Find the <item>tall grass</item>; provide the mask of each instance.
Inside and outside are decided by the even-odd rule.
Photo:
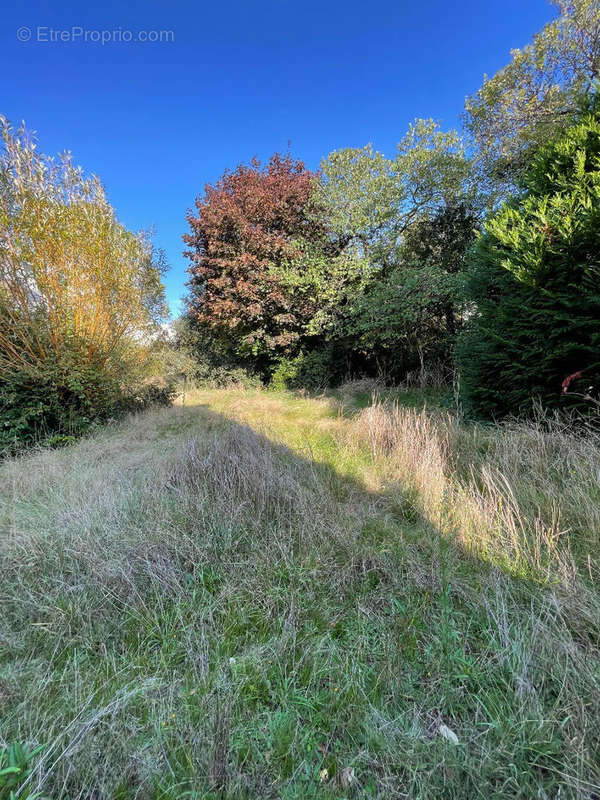
[[[537,579],[559,582],[567,588],[576,578],[571,546],[591,565],[597,550],[600,525],[600,437],[596,432],[571,430],[559,421],[543,420],[536,423],[512,423],[492,427],[461,424],[455,415],[438,411],[431,413],[376,401],[353,420],[348,440],[366,443],[375,459],[409,490],[420,513],[446,534],[453,534],[463,547]]]
[[[360,412],[344,412],[335,401],[261,392],[215,391],[186,396],[186,405],[135,416],[63,450],[38,452],[6,461],[0,468],[0,749],[15,741],[43,748],[24,772],[20,798],[39,792],[51,798],[419,798],[524,797],[594,798],[600,791],[600,670],[596,568],[600,449],[598,440],[555,425],[465,426],[443,411],[421,411],[378,402]],[[449,727],[458,743],[443,734]]]

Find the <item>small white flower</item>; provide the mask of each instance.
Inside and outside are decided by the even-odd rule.
[[[230,657],[229,660],[229,665],[233,667],[236,663],[236,659],[234,657]]]

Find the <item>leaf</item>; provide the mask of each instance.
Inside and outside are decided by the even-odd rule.
[[[459,739],[455,732],[448,727],[444,724],[441,724],[439,728],[439,734],[446,739],[455,745],[459,745]]]
[[[0,770],[0,776],[2,776],[10,774],[19,774],[22,772],[21,768],[14,766],[9,766]]]

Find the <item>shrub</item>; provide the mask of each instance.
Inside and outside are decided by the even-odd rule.
[[[189,312],[177,319],[173,325],[174,334],[169,343],[170,356],[164,362],[167,366],[166,373],[184,386],[202,386],[220,388],[233,386],[256,387],[262,385],[260,378],[248,370],[243,363],[229,352],[224,351],[211,333],[203,326],[199,325]]]
[[[310,391],[321,391],[342,381],[344,377],[345,359],[336,354],[336,349],[333,344],[329,344],[324,347],[307,352],[302,352],[294,358],[281,359],[272,373],[271,386],[275,389],[306,389]]]
[[[128,412],[143,410],[152,406],[170,404],[176,395],[172,384],[161,385],[155,382],[148,382],[124,388],[120,383],[98,369],[73,362],[58,364],[49,361],[37,370],[17,371],[0,376],[0,455],[5,455],[35,443],[43,443],[50,446],[67,443],[99,423]]]
[[[118,404],[115,404],[114,410],[116,414],[146,410],[146,409],[159,406],[169,406],[173,401],[177,393],[176,387],[173,383],[157,380],[153,380],[145,383],[128,392],[124,393]]]
[[[118,221],[97,176],[87,177],[65,154],[54,160],[39,153],[34,141],[24,128],[14,131],[6,119],[0,116],[0,137],[4,148],[0,154],[0,218],[2,230],[0,245],[0,451],[10,450],[53,434],[75,434],[87,429],[93,422],[111,417],[118,409],[133,402],[138,389],[152,369],[152,352],[159,324],[167,312],[161,275],[166,268],[163,253],[154,249],[146,236],[129,231]]]
[[[120,389],[111,379],[90,367],[81,367],[74,364],[60,365],[49,361],[36,370],[16,370],[0,376],[0,454],[15,450],[56,433],[72,435],[84,432],[95,422],[110,417],[121,395]]]
[[[600,113],[586,113],[561,136],[540,151],[526,175],[524,194],[505,205],[487,222],[486,231],[476,245],[468,289],[477,308],[458,347],[464,399],[472,412],[486,417],[532,412],[535,399],[550,409],[580,401],[582,396],[594,397],[600,385],[600,270],[597,263],[600,250]]]

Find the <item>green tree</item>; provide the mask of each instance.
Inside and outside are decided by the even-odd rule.
[[[464,276],[467,253],[476,236],[479,225],[481,211],[469,206],[462,200],[447,203],[434,214],[420,220],[407,231],[402,250],[403,262],[415,269],[428,269],[433,276],[437,275],[437,288],[430,286],[428,298],[431,313],[452,339],[462,326],[464,306]]]
[[[494,416],[531,411],[534,398],[551,408],[579,400],[576,395],[596,395],[600,382],[600,114],[584,113],[572,127],[541,149],[526,174],[523,193],[511,201],[490,218],[476,246],[468,288],[474,311],[458,349],[465,402],[477,415]]]
[[[329,210],[331,226],[344,245],[360,255],[370,267],[379,270],[397,262],[403,237],[410,226],[420,219],[459,197],[472,196],[475,191],[470,163],[461,138],[456,131],[443,132],[433,120],[416,120],[398,145],[396,157],[389,159],[368,145],[362,148],[349,148],[332,152],[322,163],[321,195],[325,207]]]
[[[324,329],[329,341],[336,340],[338,349],[346,349],[348,370],[383,373],[387,379],[401,379],[407,371],[419,367],[423,373],[425,361],[444,359],[448,351],[448,329],[454,334],[459,324],[459,279],[465,251],[473,236],[476,214],[473,210],[478,201],[471,164],[459,135],[455,131],[443,132],[433,120],[417,120],[399,144],[396,157],[389,159],[369,147],[333,152],[322,164],[322,195],[324,207],[330,209],[331,226],[344,246],[345,259],[353,259],[345,294],[323,315],[328,324]]]
[[[600,6],[596,0],[553,0],[560,14],[534,36],[532,42],[521,49],[512,50],[510,62],[490,78],[486,76],[480,89],[466,100],[465,124],[477,150],[483,173],[492,183],[493,188],[510,191],[531,160],[533,151],[570,125],[579,107],[580,98],[588,94],[600,76]]]

